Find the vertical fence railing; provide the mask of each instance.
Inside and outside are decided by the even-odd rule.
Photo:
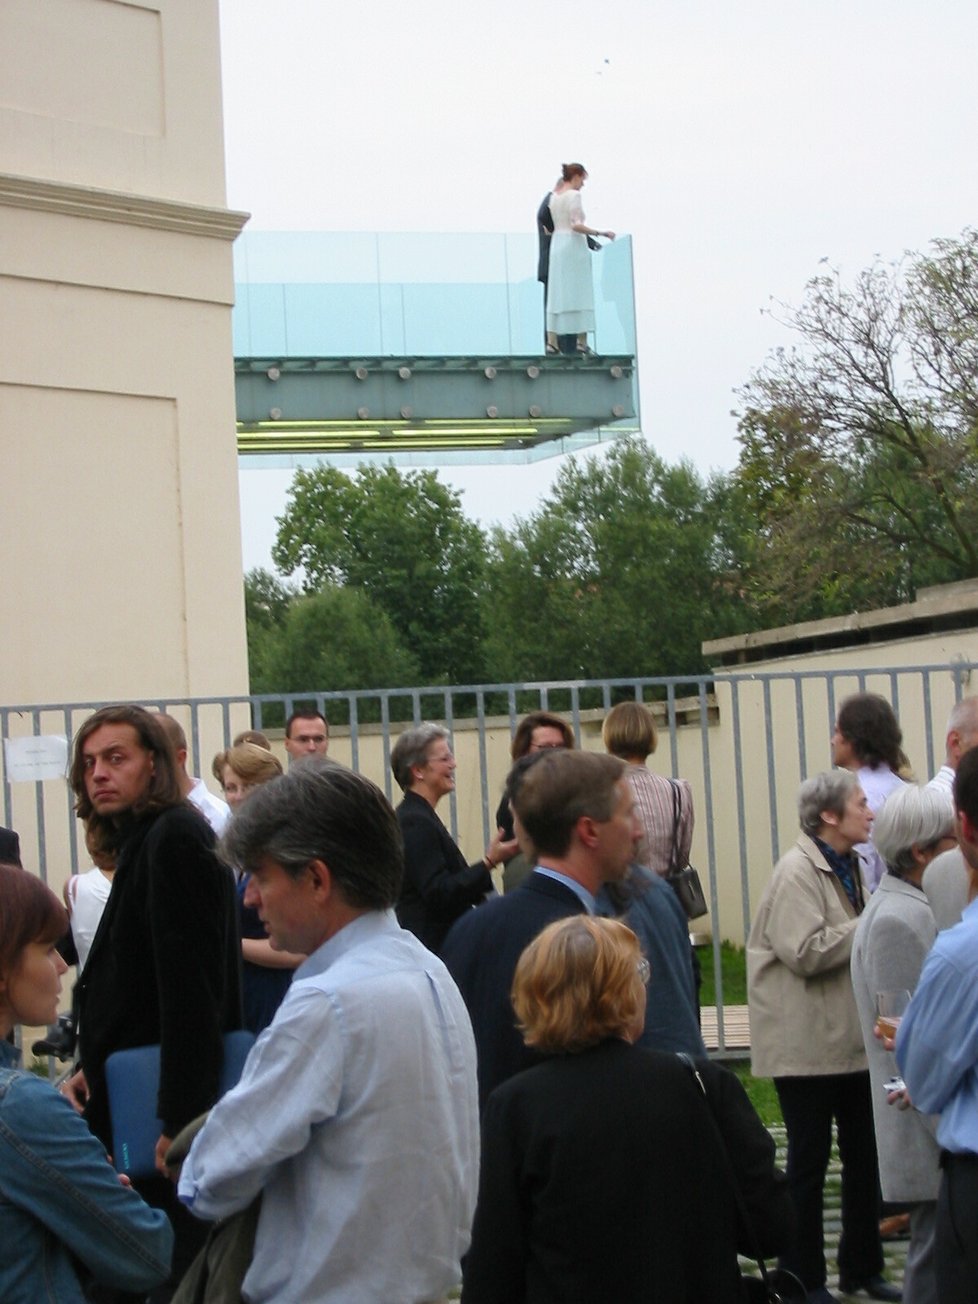
[[[532,709],[551,709],[567,716],[579,745],[600,750],[602,718],[614,701],[645,700],[657,712],[662,742],[651,768],[692,782],[696,818],[693,862],[705,872],[711,904],[712,965],[716,986],[720,1053],[726,1052],[722,940],[743,941],[749,930],[752,911],[776,860],[797,834],[795,796],[800,778],[831,765],[829,741],[839,703],[852,691],[879,691],[891,701],[903,725],[905,751],[916,764],[916,778],[924,782],[943,761],[944,722],[950,709],[967,690],[974,665],[964,660],[918,666],[723,673],[701,678],[643,678],[420,687],[357,691],[153,700],[146,705],[175,714],[186,727],[194,771],[210,781],[210,757],[245,727],[261,729],[277,741],[288,712],[312,704],[331,721],[332,753],[374,778],[393,802],[400,798],[390,772],[390,750],[401,728],[426,718],[438,719],[465,751],[466,763],[446,816],[452,833],[473,855],[491,840],[501,783],[509,765],[509,741],[520,717]],[[4,753],[0,783],[0,822],[21,832],[25,864],[56,884],[87,863],[68,785],[60,780],[21,780],[12,776]],[[0,705],[0,730],[4,740],[58,734],[70,739],[87,715],[104,703]]]

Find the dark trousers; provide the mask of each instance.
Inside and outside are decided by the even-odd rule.
[[[823,1241],[823,1189],[831,1151],[831,1128],[835,1119],[842,1170],[842,1229],[838,1252],[839,1276],[860,1282],[880,1273],[884,1264],[879,1232],[878,1167],[868,1072],[774,1079],[785,1123],[788,1141],[787,1178],[797,1218],[796,1236],[789,1252],[781,1256],[780,1265],[798,1275],[809,1292],[826,1284],[826,1270]]]
[[[941,1160],[943,1171],[937,1206],[935,1249],[935,1264],[940,1304],[974,1304],[978,1296],[978,1155],[943,1153]]]

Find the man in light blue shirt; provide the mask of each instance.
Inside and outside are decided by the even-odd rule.
[[[970,901],[959,924],[940,933],[924,965],[918,986],[897,1033],[896,1056],[914,1106],[922,1112],[941,1114],[936,1136],[942,1148],[942,1179],[938,1199],[935,1261],[941,1304],[973,1304],[978,1286],[978,899],[978,748],[966,752],[959,763],[954,785],[958,840],[970,875]]]
[[[422,1304],[443,1299],[460,1277],[460,1258],[468,1244],[478,1176],[478,1122],[474,1042],[464,1003],[442,963],[398,925],[392,908],[400,887],[402,855],[396,817],[380,791],[369,781],[330,761],[313,759],[254,791],[232,821],[222,851],[251,874],[245,902],[257,906],[274,948],[307,954],[279,1011],[249,1055],[241,1081],[213,1110],[183,1166],[179,1196],[202,1219],[223,1218],[262,1196],[253,1261],[244,1281],[243,1298],[254,1304]]]

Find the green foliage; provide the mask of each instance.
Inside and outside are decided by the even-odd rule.
[[[316,594],[294,597],[278,625],[257,634],[260,651],[252,671],[251,690],[255,693],[301,693],[397,687],[418,684],[420,671],[415,657],[404,645],[388,616],[362,590],[328,587]],[[379,719],[379,711],[373,703],[358,713],[361,720]],[[345,711],[336,706],[328,712],[333,723],[345,723]]]
[[[978,575],[978,232],[966,231],[960,240],[936,241],[933,256],[912,255],[898,265],[873,264],[849,289],[836,272],[813,279],[799,308],[780,307],[785,322],[801,336],[798,349],[776,351],[741,391],[739,487],[747,510],[758,522],[748,564],[751,602],[768,619],[798,620],[908,600],[918,587]]]
[[[463,515],[459,496],[428,471],[400,473],[395,467],[360,466],[355,480],[329,465],[296,472],[272,554],[276,564],[286,575],[302,571],[304,591],[312,593],[329,584],[360,590],[386,615],[415,660],[423,683],[463,683],[478,678],[484,629],[480,598],[484,572],[485,540],[482,530]]]
[[[600,455],[566,461],[547,500],[534,514],[486,537],[435,473],[364,465],[353,477],[326,465],[296,473],[272,555],[279,570],[301,582],[302,596],[269,572],[253,571],[245,581],[252,690],[308,692],[380,686],[695,675],[705,670],[701,642],[735,632],[907,601],[923,586],[978,575],[978,232],[968,231],[895,265],[873,264],[849,287],[835,271],[810,281],[800,307],[775,309],[798,335],[798,348],[774,352],[741,390],[740,459],[736,474],[701,477],[687,461],[667,466],[640,436],[614,442]]]
[[[487,653],[491,677],[503,680],[538,678],[596,678],[697,673],[703,666],[699,644],[733,624],[736,590],[733,562],[737,534],[729,519],[733,500],[721,476],[704,483],[689,462],[667,467],[643,439],[630,437],[612,445],[605,456],[567,462],[559,474],[550,500],[538,513],[493,537],[489,579],[492,613]]]
[[[266,681],[265,662],[271,635],[281,627],[295,594],[275,576],[262,568],[255,568],[246,574],[244,582],[249,674],[253,692],[263,691],[255,686]]]

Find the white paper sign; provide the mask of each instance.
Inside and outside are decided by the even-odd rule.
[[[4,739],[4,747],[6,774],[9,782],[28,782],[56,778],[65,778],[68,764],[68,742],[65,736],[50,735]]]

